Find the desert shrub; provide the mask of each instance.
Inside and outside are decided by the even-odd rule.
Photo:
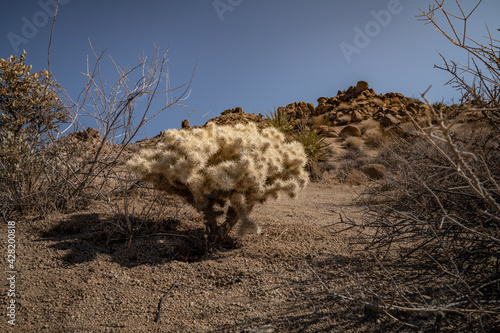
[[[349,179],[349,174],[354,170],[360,170],[364,166],[368,164],[373,163],[372,158],[363,150],[345,149],[336,171],[336,177],[341,183]]]
[[[327,116],[324,114],[317,116],[313,116],[308,119],[308,121],[307,125],[316,130],[320,128],[322,126],[331,126],[331,123]]]
[[[337,123],[337,125],[345,125],[350,123],[351,121],[351,116],[349,115],[342,115],[342,116],[338,118]]]
[[[323,170],[322,166],[323,164],[331,154],[328,143],[326,140],[325,136],[306,126],[301,126],[294,135],[294,139],[303,145],[307,158],[306,168],[310,174],[311,178],[314,180],[318,180],[322,179]]]
[[[267,114],[267,119],[269,124],[280,131],[285,134],[289,134],[293,131],[294,127],[294,123],[290,117],[286,112],[278,111],[274,109],[273,113]]]
[[[263,202],[270,198],[277,198],[281,191],[293,197],[307,184],[309,176],[304,169],[307,159],[302,145],[297,142],[287,142],[284,135],[276,129],[271,127],[260,130],[254,124],[230,126],[218,126],[210,122],[206,127],[189,130],[169,130],[156,148],[142,151],[127,162],[131,169],[142,176],[142,180],[153,184],[157,189],[180,196],[204,215],[207,234],[214,243],[225,238],[236,223],[241,219],[241,224],[237,235],[241,236],[250,231],[259,232],[259,226],[248,216],[255,205]],[[225,214],[225,219],[220,226],[217,219]]]
[[[0,59],[0,183],[2,187],[2,212],[23,211],[30,213],[37,210],[37,206],[41,205],[40,190],[45,189],[47,184],[44,178],[40,176],[40,171],[44,166],[43,148],[52,141],[61,123],[68,119],[68,112],[58,96],[59,85],[54,81],[45,69],[37,73],[31,73],[31,67],[25,63],[26,51],[20,57],[12,56],[8,59]]]
[[[313,121],[309,118],[300,119],[296,125],[285,112],[281,112],[276,110],[270,115],[268,115],[268,120],[270,125],[286,135],[288,141],[296,140],[303,145],[307,158],[306,168],[310,175],[312,180],[318,180],[322,179],[323,170],[322,166],[331,153],[329,146],[324,135],[318,132],[311,123],[316,123],[319,118]]]
[[[382,146],[387,140],[386,136],[384,134],[380,129],[376,128],[371,128],[366,130],[363,136],[366,146],[373,148],[378,148]]]
[[[346,138],[343,145],[346,149],[356,151],[362,151],[363,145],[363,141],[362,139],[358,137],[351,136],[347,138]]]
[[[185,97],[189,89],[189,85],[176,96],[167,94],[163,109],[152,111],[151,105],[160,93],[161,77],[167,58],[156,49],[151,57],[140,59],[140,63],[131,69],[123,70],[111,59],[112,64],[116,68],[118,77],[115,82],[103,75],[102,66],[104,55],[94,53],[95,61],[87,64],[88,71],[84,74],[88,80],[78,100],[72,100],[62,87],[52,80],[48,72],[31,73],[31,67],[24,63],[26,53],[18,58],[12,57],[8,60],[0,60],[0,194],[2,215],[7,219],[11,214],[45,216],[54,211],[70,212],[84,208],[95,200],[105,201],[113,213],[124,215],[109,199],[116,193],[124,190],[135,182],[130,177],[130,171],[126,168],[124,155],[128,145],[146,123],[159,113],[174,106]],[[82,116],[95,120],[97,129],[89,128],[83,131]],[[141,99],[145,106],[139,113],[134,112],[135,104]],[[63,122],[67,127],[63,130],[58,129]]]
[[[370,185],[361,198],[363,203],[368,203],[367,222],[345,221],[367,244],[365,250],[374,257],[392,287],[364,289],[376,306],[388,310],[417,314],[422,313],[435,320],[434,329],[438,330],[445,322],[456,331],[496,331],[499,323],[500,275],[499,265],[500,259],[500,144],[499,90],[500,74],[498,67],[498,42],[490,37],[484,45],[467,36],[466,22],[477,6],[470,13],[464,12],[458,3],[460,12],[454,15],[440,2],[436,1],[437,6],[422,14],[423,19],[437,26],[448,39],[468,53],[472,67],[446,62],[444,67],[452,76],[451,82],[463,92],[462,107],[448,108],[441,104],[431,105],[423,95],[429,109],[430,122],[411,118],[412,126],[407,126],[402,134],[395,137],[377,160],[385,165],[392,176],[379,185]],[[453,33],[448,36],[436,20],[439,13]],[[457,33],[451,19],[452,15],[462,20],[464,27]],[[467,117],[474,113],[474,123]]]
[[[369,130],[376,129],[380,128],[380,122],[373,119],[368,119],[358,125],[358,127],[360,130],[362,134],[364,134]]]

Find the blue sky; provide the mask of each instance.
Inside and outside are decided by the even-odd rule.
[[[417,20],[418,8],[426,9],[434,1],[400,0],[360,0],[356,1],[298,0],[140,0],[61,0],[51,47],[51,71],[74,99],[85,85],[86,56],[90,53],[89,38],[95,50],[105,49],[121,66],[138,64],[138,54],[152,55],[155,44],[168,53],[168,67],[172,87],[188,82],[196,65],[190,96],[184,103],[201,114],[210,113],[204,118],[180,108],[167,111],[150,123],[141,135],[152,136],[167,128],[179,128],[182,119],[190,118],[191,124],[200,125],[227,109],[239,106],[249,113],[269,113],[274,108],[298,101],[317,103],[316,98],[323,96],[332,96],[361,80],[366,80],[377,93],[397,92],[416,98],[432,84],[428,97],[433,101],[458,99],[459,95],[452,87],[443,85],[451,77],[433,66],[442,63],[438,51],[448,58],[464,61],[464,54],[452,45],[431,26]],[[0,17],[0,58],[28,51],[27,61],[37,71],[47,67],[47,49],[52,19],[47,19],[55,0],[19,0],[3,2]],[[499,27],[500,0],[484,0],[469,25],[471,36],[480,39],[486,34],[485,22],[495,37],[500,39]],[[112,64],[107,61],[105,73],[112,77]],[[462,1],[469,10],[473,1]],[[139,102],[135,108],[146,107]]]

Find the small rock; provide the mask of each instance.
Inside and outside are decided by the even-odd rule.
[[[321,125],[319,126],[318,127],[319,133],[324,135],[327,137],[331,137],[335,138],[339,136],[338,135],[333,129],[326,125]]]
[[[318,103],[318,106],[325,104],[328,99],[324,97],[321,97],[317,99]]]
[[[274,327],[271,325],[266,325],[264,326],[263,326],[253,329],[248,332],[252,333],[271,333],[275,332]]]

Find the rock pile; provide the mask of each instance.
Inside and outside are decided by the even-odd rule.
[[[213,122],[218,125],[225,125],[239,123],[244,123],[246,124],[252,122],[256,123],[261,128],[266,126],[266,120],[260,113],[259,115],[253,114],[245,113],[241,107],[236,107],[236,108],[223,111],[220,116],[219,116],[210,120],[206,123]]]
[[[71,139],[76,142],[80,141],[85,142],[93,142],[101,139],[99,133],[99,131],[91,127],[88,127],[87,129],[76,132],[70,133],[68,136],[69,139]]]
[[[359,81],[356,86],[352,86],[345,91],[338,91],[337,95],[333,97],[322,97],[318,98],[318,106],[314,107],[313,103],[297,102],[278,108],[278,112],[286,112],[293,119],[301,119],[307,116],[313,119],[328,123],[332,126],[339,126],[357,123],[370,118],[377,120],[383,127],[397,126],[400,122],[408,120],[409,115],[413,116],[420,115],[426,112],[427,107],[421,102],[405,96],[399,93],[390,92],[384,95],[378,94],[364,81]]]
[[[307,116],[314,114],[316,109],[312,103],[308,103],[304,102],[300,102],[291,103],[285,107],[278,107],[277,111],[278,111],[279,114],[286,114],[292,119],[302,119]]]
[[[297,123],[306,119],[317,124],[316,128],[329,136],[338,136],[332,127],[350,125],[354,126],[367,119],[374,119],[382,126],[386,128],[397,126],[401,123],[409,120],[409,116],[419,116],[427,113],[427,106],[420,101],[405,96],[399,93],[390,92],[383,95],[375,93],[366,81],[360,81],[355,85],[343,91],[339,91],[335,97],[321,97],[317,99],[318,104],[315,108],[314,103],[307,103],[302,101],[296,102],[277,108],[278,114],[285,114],[293,121]],[[245,113],[240,106],[233,109],[224,110],[221,115],[208,121],[221,125],[255,122],[260,127],[266,126],[266,119],[261,115]],[[349,136],[360,136],[360,134],[353,134],[356,130],[348,127]]]

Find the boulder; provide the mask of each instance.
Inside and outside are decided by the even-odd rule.
[[[315,114],[315,108],[313,103],[307,103],[307,108],[308,106],[309,111],[311,114]]]
[[[416,103],[413,102],[406,105],[406,109],[410,114],[414,115],[418,113],[420,108],[419,107]]]
[[[360,129],[355,126],[351,125],[346,125],[341,131],[339,135],[341,137],[344,139],[351,136],[360,137],[362,136]]]
[[[365,81],[358,81],[354,91],[354,94],[357,95],[361,94],[361,92],[362,92],[369,89],[369,86],[367,82]]]
[[[266,119],[260,114],[245,113],[241,107],[237,107],[233,109],[228,109],[221,113],[221,116],[211,119],[203,126],[206,126],[209,122],[213,122],[218,125],[233,125],[238,123],[242,123],[246,124],[252,122],[256,123],[258,127],[262,128],[267,126],[268,123]]]
[[[319,133],[325,135],[326,137],[330,137],[334,138],[338,137],[338,134],[330,127],[326,125],[319,125],[318,127]]]
[[[363,116],[360,111],[356,110],[354,110],[351,115],[351,122],[361,122],[363,120]]]
[[[87,129],[73,133],[74,137],[79,140],[84,141],[92,141],[100,139],[99,131],[91,127],[88,127]]]
[[[321,97],[317,99],[318,105],[319,106],[325,104],[327,102],[328,98],[322,97]]]
[[[314,112],[313,114],[317,113],[317,111],[315,112],[314,113],[315,109],[313,104],[301,101],[299,102],[291,103],[289,104],[285,107],[278,107],[278,111],[282,110],[286,110],[286,114],[293,120],[297,119],[301,119],[309,115],[313,112]]]
[[[315,110],[314,114],[316,115],[320,115],[328,112],[332,110],[333,108],[333,106],[329,104],[320,104]]]
[[[339,100],[337,97],[332,97],[328,99],[327,102],[329,104],[334,105],[338,104]]]
[[[398,119],[394,116],[390,114],[387,114],[379,120],[382,126],[387,127],[391,127],[396,126],[400,124],[400,120]]]

